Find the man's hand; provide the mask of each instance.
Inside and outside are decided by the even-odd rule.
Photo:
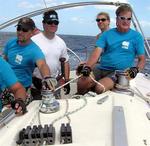
[[[70,84],[68,84],[64,86],[64,90],[65,94],[66,95],[70,93]],[[67,81],[64,82],[67,83]]]
[[[81,74],[84,76],[89,76],[92,70],[91,67],[87,66],[83,66],[82,71],[81,69]]]
[[[140,70],[136,67],[132,67],[128,69],[125,71],[127,73],[127,77],[130,79],[131,79],[135,78],[137,74],[139,71]]]
[[[42,82],[42,88],[45,90],[50,90],[54,91],[55,89],[56,84],[57,86],[57,80],[55,78],[51,77],[45,77]]]
[[[85,64],[83,63],[79,65],[76,70],[76,74],[79,75],[81,74],[81,70],[82,70]]]
[[[11,107],[16,110],[16,114],[25,114],[27,112],[25,103],[22,99],[18,98],[20,99],[15,99],[15,100],[11,102]]]

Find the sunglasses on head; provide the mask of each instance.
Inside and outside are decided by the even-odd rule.
[[[22,27],[23,26],[18,25],[17,27],[17,31],[19,31],[28,32],[30,29]]]
[[[49,20],[51,21],[45,21],[43,22],[49,25],[53,25],[52,24],[56,25],[60,24],[58,23],[60,22],[55,20],[53,21]]]
[[[119,19],[125,21],[125,20],[130,21],[131,21],[132,18],[130,16],[129,18],[122,16],[118,16]]]
[[[102,19],[97,18],[96,21],[97,22],[103,21],[101,22],[103,22],[107,20],[106,18],[100,18]]]

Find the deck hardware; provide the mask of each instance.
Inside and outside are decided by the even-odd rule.
[[[59,102],[56,100],[54,95],[52,94],[54,93],[49,90],[42,90],[41,95],[42,93],[42,101],[40,107],[40,112],[45,113],[53,113],[58,111],[59,109]]]
[[[101,104],[105,102],[108,98],[110,96],[107,95],[102,98],[98,100],[97,99],[97,104]]]
[[[112,116],[113,120],[112,118],[113,122],[113,134],[112,132],[113,136],[113,146],[128,146],[127,134],[126,125],[125,121],[124,110],[122,106],[114,106],[113,109],[113,118]]]
[[[144,145],[148,146],[147,145],[147,140],[145,139],[143,139]]]
[[[30,146],[38,144],[39,145],[43,145],[41,144],[46,143],[48,145],[53,145],[55,142],[55,128],[51,125],[44,125],[44,127],[43,127],[40,125],[34,125],[33,127],[29,126],[28,126],[25,128],[24,128],[20,131],[18,136],[19,136],[17,141],[15,142],[20,145],[21,143],[22,145],[23,146]]]
[[[146,115],[148,119],[149,121],[150,119],[150,112],[147,112]]]
[[[65,144],[72,143],[72,130],[70,125],[68,122],[66,125],[63,123],[62,122],[60,129],[60,142],[61,144]]]

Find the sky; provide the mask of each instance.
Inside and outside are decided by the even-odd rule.
[[[57,10],[59,17],[60,22],[58,32],[56,33],[61,34],[83,35],[94,36],[99,33],[99,29],[98,28],[95,20],[97,13],[104,11],[109,13],[109,14],[111,18],[111,28],[115,27],[115,11],[117,7],[115,6],[103,6],[93,5],[95,6],[91,6],[71,8],[63,10]],[[93,1],[97,1],[95,0],[44,0],[9,0],[3,1],[5,0],[0,0],[0,24],[1,24],[7,21],[16,17],[24,14],[30,12],[47,7],[48,7],[65,4],[69,3],[84,2]],[[144,34],[146,37],[150,37],[150,0],[110,0],[111,2],[115,2],[119,1],[120,2],[129,3],[132,7],[136,16],[138,19]],[[42,29],[42,15],[32,17],[35,22],[37,27],[41,29]],[[13,25],[7,28],[0,30],[3,31],[15,31],[15,24],[13,24]],[[46,6],[45,4],[46,1]]]

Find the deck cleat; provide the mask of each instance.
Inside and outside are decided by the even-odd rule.
[[[63,123],[61,124],[60,133],[60,142],[61,144],[65,144],[72,143],[72,130],[70,125],[68,122],[66,125]]]
[[[34,125],[33,127],[29,126],[28,126],[20,131],[18,137],[18,141],[17,139],[16,143],[23,146],[33,146],[42,145],[44,143],[47,145],[53,145],[55,142],[55,128],[51,125],[46,125],[48,124],[44,125],[44,127],[43,127],[40,125]]]

